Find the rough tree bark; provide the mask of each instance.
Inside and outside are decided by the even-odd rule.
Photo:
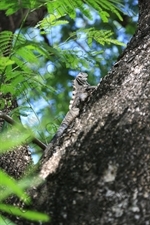
[[[90,97],[84,105],[79,117],[78,116],[65,133],[54,146],[55,152],[51,158],[47,157],[41,160],[40,175],[46,181],[30,194],[33,199],[32,208],[45,212],[51,216],[51,222],[46,224],[59,225],[92,225],[109,224],[126,225],[130,224],[147,225],[150,223],[150,126],[150,7],[149,0],[139,0],[139,18],[137,31],[131,40],[124,52],[110,72],[102,81],[95,92]],[[37,224],[22,220],[16,220],[16,224]]]

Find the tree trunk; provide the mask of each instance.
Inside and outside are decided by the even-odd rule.
[[[79,116],[73,122],[62,137],[56,142],[53,149],[54,153],[51,157],[47,156],[41,159],[40,176],[46,181],[32,192],[33,203],[32,208],[43,211],[51,216],[51,222],[46,224],[59,225],[94,225],[110,224],[125,225],[141,225],[150,223],[150,5],[149,0],[139,0],[139,19],[137,31],[133,37],[119,60],[93,93],[85,103]],[[17,220],[16,224],[37,224],[21,220]]]

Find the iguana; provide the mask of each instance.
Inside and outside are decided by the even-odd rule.
[[[97,86],[91,86],[87,81],[88,74],[86,73],[80,72],[76,77],[74,81],[73,82],[73,87],[72,98],[70,102],[69,109],[69,110],[62,122],[56,133],[47,147],[44,155],[46,158],[47,154],[52,147],[55,142],[56,142],[57,138],[61,136],[68,127],[73,120],[79,115],[79,113],[81,106],[81,102],[84,102],[89,95],[96,87]]]

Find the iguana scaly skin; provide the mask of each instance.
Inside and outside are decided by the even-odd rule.
[[[57,132],[54,137],[59,137],[74,119],[75,118],[78,116],[80,109],[81,102],[84,102],[88,96],[90,92],[92,92],[95,88],[97,86],[90,86],[87,81],[88,74],[80,72],[77,76],[73,82],[73,87],[72,98],[70,102],[69,109],[69,110],[62,122]]]
[[[48,149],[50,149],[53,145],[57,139],[57,138],[61,136],[66,129],[67,129],[70,124],[79,114],[80,109],[81,105],[81,102],[84,102],[89,95],[96,87],[97,86],[90,86],[87,81],[88,74],[80,72],[77,76],[73,82],[73,89],[72,98],[70,102],[69,109],[69,110],[62,122],[57,132],[52,139],[49,145],[48,144]],[[46,150],[47,152],[47,149]]]

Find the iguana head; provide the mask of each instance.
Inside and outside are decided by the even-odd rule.
[[[83,86],[84,87],[90,84],[87,83],[87,80],[88,74],[83,72],[80,72],[76,77],[74,81],[74,86],[76,90],[77,88]]]

